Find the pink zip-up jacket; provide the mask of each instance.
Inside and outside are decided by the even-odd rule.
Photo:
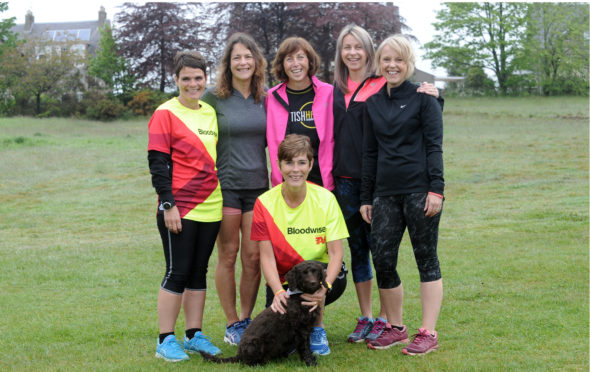
[[[315,95],[312,107],[313,116],[320,143],[318,151],[319,167],[324,188],[330,190],[334,190],[334,183],[332,173],[333,163],[334,143],[333,92],[333,85],[322,82],[314,76],[311,76]],[[266,97],[267,119],[267,129],[266,133],[268,150],[271,166],[271,183],[273,187],[283,182],[281,174],[277,164],[278,154],[278,147],[285,136],[288,120],[288,110],[275,96],[277,93],[288,106],[288,97],[286,91],[286,81],[274,87],[269,90]]]

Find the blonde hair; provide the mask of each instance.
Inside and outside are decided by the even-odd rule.
[[[414,74],[415,64],[415,55],[412,47],[408,39],[401,34],[396,34],[389,37],[380,44],[375,55],[375,63],[377,66],[377,75],[383,75],[383,71],[381,71],[380,62],[381,56],[383,52],[383,48],[387,46],[397,53],[407,64],[407,72],[404,79],[407,79]]]
[[[335,66],[334,75],[334,81],[342,91],[346,94],[350,91],[348,91],[347,81],[349,76],[349,72],[342,58],[343,39],[347,36],[350,35],[360,42],[364,50],[366,55],[365,78],[371,75],[375,69],[375,54],[373,41],[367,31],[361,27],[354,24],[349,24],[343,28],[338,38],[337,42],[335,58],[334,62]]]

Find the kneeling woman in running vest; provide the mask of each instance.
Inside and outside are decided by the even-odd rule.
[[[284,313],[287,297],[295,294],[286,292],[285,274],[296,264],[305,260],[314,260],[324,263],[327,269],[326,278],[328,288],[323,287],[312,295],[301,295],[307,300],[310,307],[320,306],[321,312],[311,337],[311,351],[322,356],[330,353],[326,333],[322,325],[324,306],[336,300],[344,291],[346,284],[346,271],[342,262],[343,255],[342,240],[349,236],[341,211],[333,194],[324,188],[306,181],[313,164],[313,152],[309,138],[302,135],[290,134],[283,140],[278,149],[278,167],[285,181],[258,197],[254,209],[251,239],[259,242],[261,265],[267,284],[267,305],[277,312]]]

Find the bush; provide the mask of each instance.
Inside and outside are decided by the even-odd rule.
[[[82,109],[81,105],[75,93],[65,94],[59,97],[55,97],[49,94],[43,94],[41,97],[41,113],[36,116],[41,118],[50,117],[79,117]]]
[[[488,77],[482,67],[474,66],[469,68],[466,75],[464,87],[466,94],[476,96],[491,95],[495,94],[495,85],[493,80]]]
[[[10,93],[4,92],[5,93],[0,93],[0,117],[6,116],[10,116],[13,112],[14,107],[16,102],[15,98]]]
[[[91,119],[99,120],[104,121],[108,121],[116,119],[121,117],[124,113],[126,109],[124,105],[117,99],[113,97],[109,97],[105,96],[86,107],[86,116]]]
[[[152,114],[156,109],[160,105],[164,102],[171,98],[172,95],[158,91],[149,90],[145,90],[137,93],[126,106],[131,109],[134,114],[140,116],[147,116]]]

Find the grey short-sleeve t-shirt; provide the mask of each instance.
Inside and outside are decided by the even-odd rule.
[[[206,90],[201,99],[213,107],[217,113],[218,127],[217,162],[218,176],[222,189],[231,190],[267,188],[269,184],[266,154],[266,113],[264,101],[256,103],[252,95],[246,98],[236,90],[226,99],[220,99],[214,95],[215,87]]]

